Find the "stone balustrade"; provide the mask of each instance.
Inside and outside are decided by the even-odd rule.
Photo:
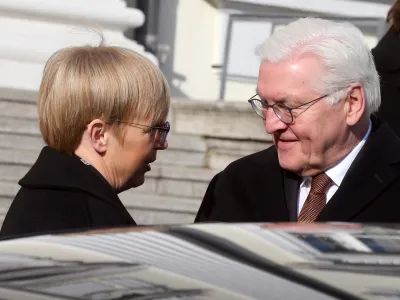
[[[120,195],[122,200],[139,224],[192,223],[208,184],[212,177],[232,161],[249,154],[267,148],[272,144],[270,138],[265,132],[262,121],[253,112],[247,102],[239,103],[173,100],[171,105],[170,119],[172,126],[168,150],[158,152],[158,159],[153,165],[152,171],[148,173],[145,184],[141,187],[124,192]],[[0,223],[19,187],[17,182],[28,170],[36,158],[43,144],[39,132],[35,99],[36,93],[13,93],[9,90],[7,96],[0,99]]]

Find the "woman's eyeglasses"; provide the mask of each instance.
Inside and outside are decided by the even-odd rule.
[[[167,139],[168,134],[170,130],[170,124],[167,120],[162,126],[152,126],[123,121],[117,120],[109,120],[116,122],[139,128],[148,128],[151,133],[155,132],[159,134],[158,138],[159,142],[159,145],[162,146],[164,145]]]

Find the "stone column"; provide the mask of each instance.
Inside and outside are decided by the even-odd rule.
[[[128,8],[124,0],[0,0],[0,98],[18,99],[33,98],[38,90],[44,65],[48,58],[58,49],[69,46],[91,44],[98,45],[101,39],[98,32],[101,32],[105,39],[106,44],[123,46],[132,49],[145,55],[157,64],[157,60],[152,54],[145,52],[143,47],[134,41],[126,38],[123,33],[127,29],[141,26],[144,22],[145,17],[140,10],[133,8]]]

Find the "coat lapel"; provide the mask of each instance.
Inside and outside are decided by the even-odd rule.
[[[251,187],[247,194],[247,197],[252,203],[253,210],[260,222],[286,222],[290,220],[288,208],[286,201],[285,188],[284,172],[279,164],[276,149],[274,148],[267,152],[267,156],[260,157],[260,161],[257,162],[258,166],[253,168],[251,181],[252,182]]]
[[[328,203],[317,219],[317,221],[323,222],[330,221],[350,221],[355,217],[367,206],[378,197],[380,193],[396,179],[400,176],[400,141],[389,128],[386,124],[382,123],[379,119],[374,118],[372,131],[366,143],[352,164],[336,193]]]
[[[292,172],[286,171],[284,173],[284,181],[285,201],[286,203],[290,221],[297,221],[297,204],[298,194],[300,183],[301,178]]]

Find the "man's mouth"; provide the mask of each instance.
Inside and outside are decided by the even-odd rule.
[[[283,138],[280,136],[274,136],[274,140],[276,143],[281,142],[286,143],[293,142],[297,142],[298,140],[294,138]]]
[[[293,144],[294,145],[295,142],[298,142],[298,140],[292,139],[282,139],[280,138],[275,140],[275,144],[278,148],[284,150],[282,149],[291,148]]]

